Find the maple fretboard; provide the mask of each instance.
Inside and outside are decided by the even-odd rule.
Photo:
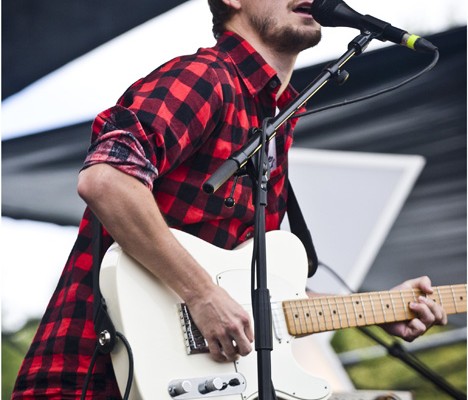
[[[399,291],[391,291],[360,293],[343,296],[333,296],[319,297],[301,300],[283,301],[283,307],[289,334],[297,336],[352,327],[364,326],[409,320],[413,318],[414,314],[409,307],[410,302],[415,301],[423,294],[418,290],[403,290]],[[442,305],[448,314],[462,313],[467,311],[467,288],[465,284],[434,287],[433,294],[426,296]]]

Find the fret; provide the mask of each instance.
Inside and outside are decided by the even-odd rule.
[[[382,296],[382,295],[379,291],[379,297],[382,310],[383,318],[383,322],[385,323],[387,322],[386,313],[386,312]]]
[[[323,299],[324,298],[320,297],[316,300],[318,300],[320,304],[320,312],[319,314],[323,320],[323,322],[324,326],[323,331],[327,331],[334,328],[332,326],[329,328],[327,324],[327,320],[326,309],[323,304]]]
[[[373,293],[370,293],[368,296],[368,297],[370,301],[371,308],[373,319],[373,323],[375,324],[377,322],[375,308],[374,309],[374,304],[372,298]]]
[[[328,311],[330,315],[331,325],[332,329],[335,329],[334,322],[334,314],[330,304],[330,302],[328,299],[326,302],[328,306]]]
[[[339,327],[340,329],[343,328],[341,314],[337,300],[337,297],[334,297],[335,306],[336,308],[336,312],[338,317],[339,323]]]
[[[383,313],[384,321],[382,322],[390,322],[394,321],[395,317],[395,309],[392,297],[391,296],[390,292],[381,292],[380,295],[381,301],[381,305],[383,309]],[[389,316],[389,311],[393,312],[393,318],[390,314]]]
[[[455,313],[456,312],[458,312],[456,299],[453,287],[451,284],[450,289],[451,293],[454,306]]]
[[[331,326],[333,330],[341,328],[340,327],[340,325],[336,326],[335,323],[337,315],[339,315],[339,314],[335,308],[334,310],[330,301],[330,298],[329,298],[325,299],[326,302],[328,307],[328,311],[330,315]],[[332,297],[331,297],[332,300],[334,298]]]
[[[328,326],[327,325],[327,318],[325,314],[325,307],[323,305],[323,298],[321,297],[318,299],[320,303],[320,307],[322,311],[325,325],[325,330],[329,330]],[[333,325],[332,323],[331,329],[333,329]]]
[[[313,323],[314,328],[313,332],[321,332],[320,319],[318,318],[317,311],[315,304],[316,303],[310,300],[309,299],[309,304],[311,304],[312,305],[310,314],[312,319],[315,323]]]
[[[298,316],[297,311],[297,307],[294,307],[296,302],[292,301],[287,303],[289,304],[288,313],[289,321],[292,321],[294,328],[292,331],[295,335],[299,335],[301,333],[299,329],[297,318]]]
[[[365,307],[365,306],[361,293],[359,296],[361,303],[363,313],[364,317],[364,321],[367,326],[369,324],[367,318]]]
[[[391,300],[393,313],[394,315],[394,321],[398,320],[397,319],[396,314],[396,308],[394,300],[391,292],[389,292],[389,295]]]
[[[313,325],[311,317],[310,308],[310,304],[307,300],[303,300],[301,303],[304,317],[305,322],[306,332],[310,332],[313,331]]]
[[[359,301],[355,300],[354,299],[355,296],[351,296],[352,301],[353,300],[351,304],[353,305],[354,312],[354,316],[356,319],[356,326],[359,326],[358,320],[362,319],[362,314],[358,314],[357,310],[356,309],[356,305],[359,305]]]
[[[439,302],[442,307],[444,307],[442,296],[441,296],[439,287],[436,287],[436,290],[438,294],[439,298]]]
[[[295,319],[299,326],[298,330],[297,328],[299,334],[304,334],[307,332],[304,328],[303,320],[302,315],[303,315],[300,308],[298,307],[295,308],[295,314],[294,312]],[[300,300],[299,302],[295,302],[296,305],[300,305],[301,304]]]
[[[407,308],[406,300],[404,298],[403,293],[404,292],[400,291],[400,297],[402,302],[403,310],[405,315],[405,319],[409,319]]]
[[[345,327],[350,327],[352,326],[350,322],[350,319],[348,309],[346,305],[346,300],[345,302],[344,298],[341,298],[343,306],[344,306],[346,318],[347,320],[347,326]]]
[[[291,322],[292,318],[291,317],[292,312],[291,311],[291,301],[284,301],[282,304],[282,306],[285,318],[289,333],[292,333]]]
[[[461,311],[459,307],[458,312],[465,312],[467,311],[466,294],[466,284],[464,285],[458,285],[459,294],[459,298],[461,309]]]
[[[356,304],[359,304],[359,302],[356,303],[353,299],[353,297],[351,297],[352,301],[351,303],[353,307],[355,318],[355,326],[359,325],[358,324],[358,320],[359,320],[358,314],[356,308]]]
[[[326,330],[325,327],[322,327],[321,321],[323,313],[320,311],[320,307],[317,306],[316,299],[312,299],[311,301],[314,307],[314,311],[313,313],[315,316],[317,323],[317,332],[321,332]]]

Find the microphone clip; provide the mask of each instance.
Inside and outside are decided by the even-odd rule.
[[[355,51],[354,55],[357,56],[363,53],[367,48],[369,44],[373,39],[377,38],[378,35],[369,31],[362,31],[360,35],[356,36],[348,45],[348,50],[353,50]]]

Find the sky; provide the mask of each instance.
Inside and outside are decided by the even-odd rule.
[[[2,140],[92,119],[99,111],[112,105],[126,87],[133,81],[173,56],[196,51],[197,47],[211,45],[213,41],[210,28],[210,16],[205,5],[205,0],[191,0],[161,17],[156,18],[77,59],[45,77],[2,103]],[[1,230],[2,235],[1,290],[2,330],[15,331],[29,318],[41,316],[57,282],[76,235],[77,227],[59,227],[55,225],[28,221],[17,221],[2,217]],[[400,28],[422,35],[443,31],[449,27],[466,25],[467,7],[465,0],[423,1],[411,2],[399,0],[388,1],[362,0],[348,0],[347,4],[362,14],[369,14],[387,21]],[[297,63],[297,68],[336,58],[345,51],[348,44],[359,32],[348,28],[325,28],[323,41],[318,48],[303,52]],[[130,66],[124,62],[121,69],[115,68],[111,75],[102,60],[118,58],[115,54],[124,48],[128,47],[140,61]],[[164,35],[171,40],[159,41],[153,57],[140,57],[144,52],[136,45],[142,42],[141,37]],[[23,109],[35,110],[36,114],[27,119],[18,116]],[[178,30],[181,25],[194,34],[186,35]],[[385,45],[380,42],[373,42],[368,50]],[[90,96],[98,88],[100,95]],[[71,87],[69,82],[75,82],[77,87]]]

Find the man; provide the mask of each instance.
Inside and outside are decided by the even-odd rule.
[[[200,50],[196,55],[181,57],[167,63],[131,86],[114,107],[99,114],[93,125],[92,143],[79,178],[78,193],[88,204],[76,243],[58,286],[19,374],[13,399],[43,398],[60,399],[79,399],[96,340],[92,323],[91,246],[90,209],[97,215],[105,228],[104,241],[107,248],[114,239],[130,255],[179,295],[188,306],[195,322],[208,342],[211,357],[218,362],[232,361],[252,351],[253,333],[252,324],[246,311],[229,296],[181,246],[170,232],[169,227],[182,229],[216,245],[231,249],[252,236],[253,216],[251,185],[248,177],[231,178],[211,197],[201,191],[202,185],[220,164],[247,141],[249,127],[260,126],[264,118],[272,116],[296,95],[289,82],[297,55],[320,41],[320,27],[307,12],[312,1],[264,0],[209,0],[213,16],[213,30],[218,41],[214,48]],[[286,210],[287,188],[286,181],[287,153],[292,143],[293,120],[281,127],[269,152],[274,161],[268,187],[267,230],[278,229]],[[431,301],[422,298],[410,306],[418,317],[409,322],[389,325],[388,331],[411,341],[433,324],[445,324],[447,319],[443,309]],[[106,399],[120,398],[109,357],[100,355],[93,373],[88,394],[90,399]],[[430,280],[425,276],[402,284],[431,294]],[[224,201],[229,197],[234,198],[234,205]]]

